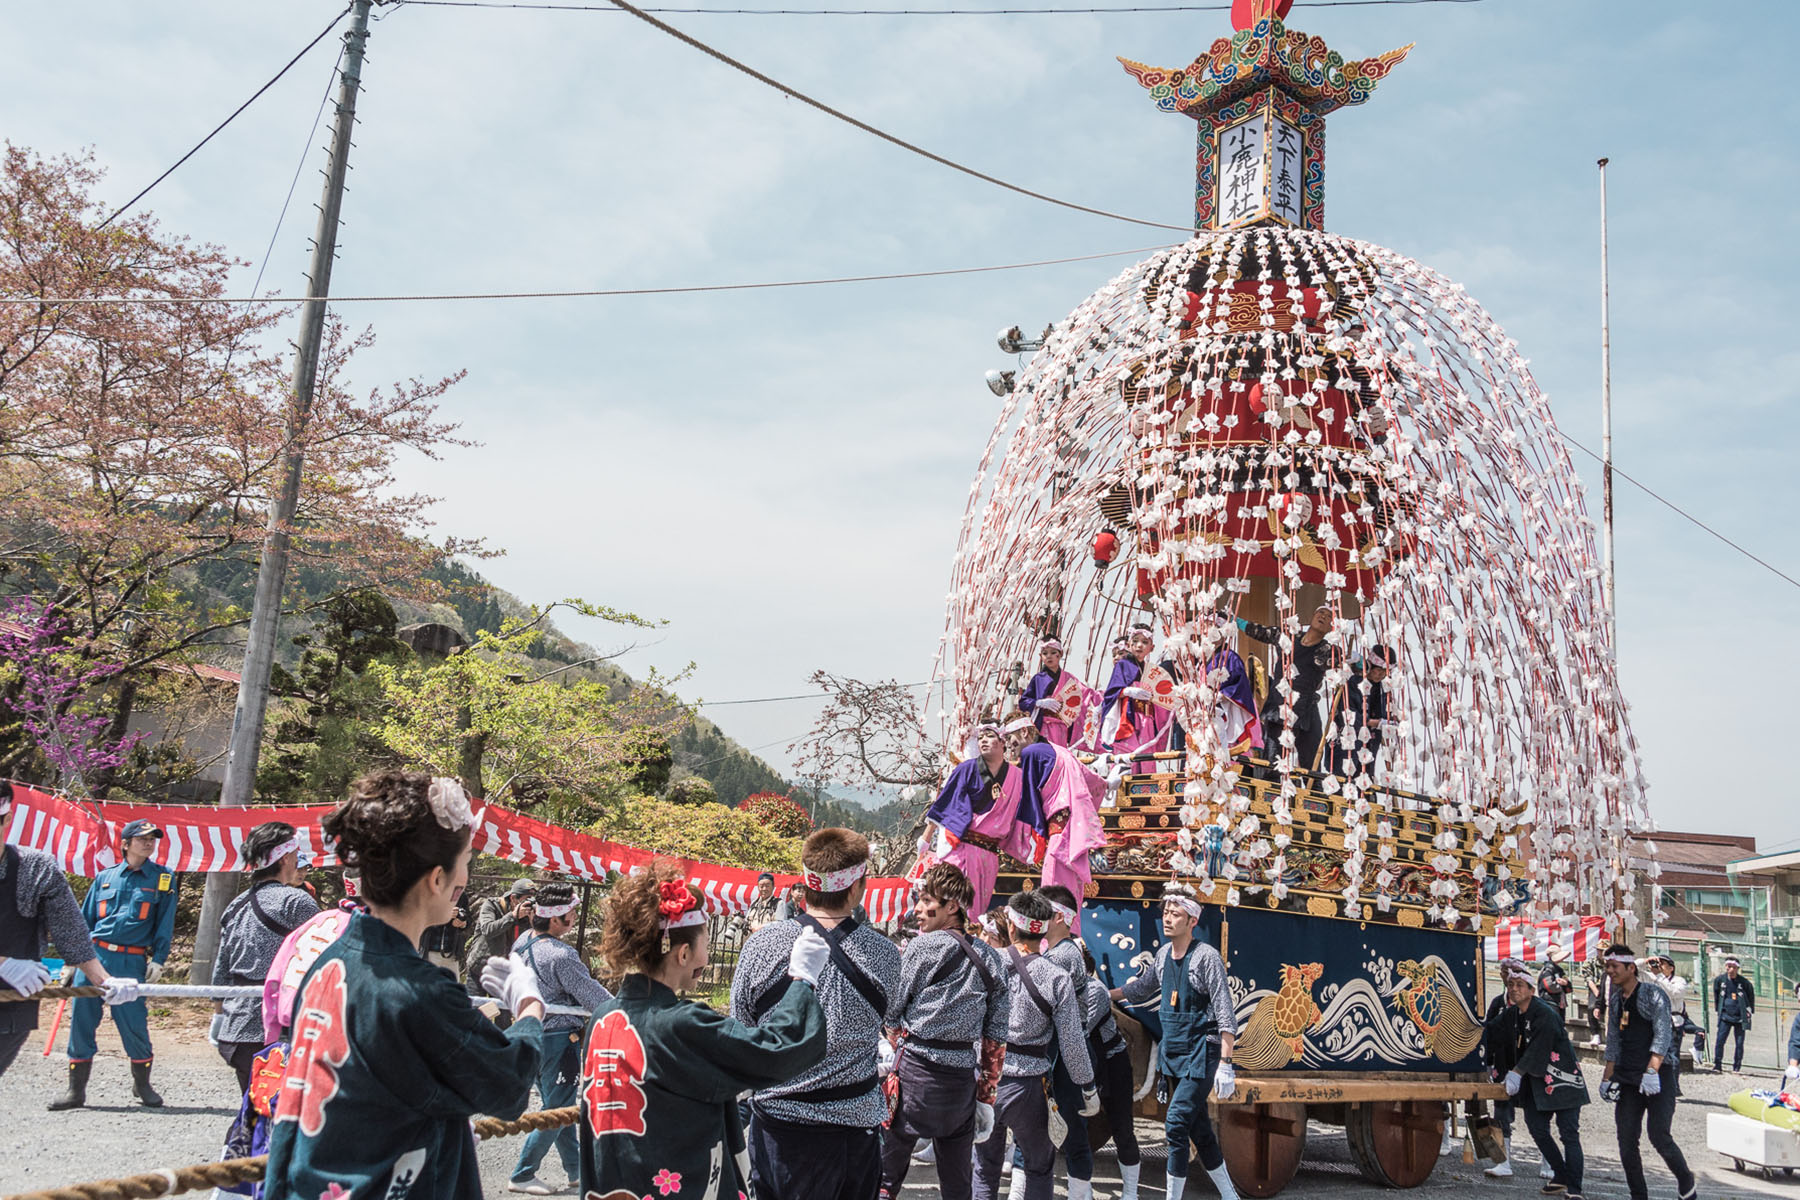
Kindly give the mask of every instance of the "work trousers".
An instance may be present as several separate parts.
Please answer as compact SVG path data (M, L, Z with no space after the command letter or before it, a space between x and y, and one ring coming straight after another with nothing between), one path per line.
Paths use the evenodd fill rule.
M569 1107L575 1105L580 1077L580 1029L575 1029L543 1030L540 1036L541 1064L537 1083L544 1109ZM527 1135L511 1176L513 1182L532 1180L553 1142L557 1149L568 1180L577 1182L580 1176L579 1131L575 1125L552 1130L535 1130Z
M1516 1102L1522 1111L1525 1123L1544 1161L1553 1170L1555 1181L1564 1184L1570 1193L1582 1192L1584 1172L1584 1155L1580 1140L1580 1106L1551 1110L1537 1108L1530 1084L1527 1080ZM1553 1118L1562 1143L1560 1151L1549 1129Z
M1117 1159L1122 1166L1137 1165L1140 1161L1140 1150L1136 1135L1132 1112L1134 1090L1132 1069L1129 1051L1123 1048L1107 1057L1096 1039L1090 1038L1089 1045L1096 1067L1096 1083L1104 1114L1117 1148ZM1085 1120L1078 1134L1073 1128L1070 1137L1086 1137Z
M1650 1142L1676 1178L1679 1194L1686 1195L1694 1189L1695 1179L1670 1130L1677 1102L1672 1070L1665 1068L1662 1078L1663 1090L1655 1097L1644 1097L1635 1084L1623 1084L1615 1108L1615 1126L1619 1141L1620 1159L1632 1200L1649 1200L1640 1151L1640 1138L1647 1120Z
M1203 1071L1199 1074L1184 1076L1174 1081L1174 1089L1167 1108L1165 1125L1168 1148L1167 1174L1185 1179L1189 1173L1189 1142L1198 1150L1199 1160L1205 1170L1210 1171L1222 1165L1224 1158L1210 1119L1208 1102L1219 1062L1219 1046L1209 1040L1205 1046Z
M1714 1052L1714 1066L1716 1071L1721 1069L1724 1051L1728 1034L1734 1037L1733 1071L1741 1070L1745 1033L1745 1029L1742 1023L1721 1018L1718 1022Z
M68 1056L71 1062L92 1061L97 1051L97 1033L102 1014L109 1009L101 998L85 997L72 1001ZM148 1030L146 1001L140 999L127 1004L111 1006L110 1013L129 1059L133 1062L146 1062L152 1060L153 1052ZM97 947L97 959L110 975L141 980L145 977L148 960L147 955L124 953ZM82 982L90 986L98 985L82 973Z
M1502 1132L1503 1138L1511 1139L1514 1130L1515 1104L1509 1100L1504 1101L1496 1101L1494 1107L1494 1117Z
M748 1147L757 1200L875 1200L880 1188L881 1170L880 1129L792 1122L772 1118L754 1106Z
M5 1073L33 1031L29 1029L24 1029L0 1034L0 1076Z
M1014 1166L1025 1175L1025 1200L1051 1200L1054 1193L1053 1167L1056 1152L1048 1132L1048 1104L1045 1093L1045 1075L1001 1077L996 1098L996 1127L986 1142L977 1145L973 1200L995 1200L1005 1153L1006 1134L1010 1130L1023 1160L1023 1166Z
M899 1104L882 1142L881 1194L885 1197L899 1197L911 1163L911 1156L921 1138L933 1139L940 1196L945 1200L970 1200L973 1176L972 1147L976 1115L976 1079L973 1067L946 1067L902 1050L897 1068L899 1079ZM1004 1142L1004 1132L994 1134Z

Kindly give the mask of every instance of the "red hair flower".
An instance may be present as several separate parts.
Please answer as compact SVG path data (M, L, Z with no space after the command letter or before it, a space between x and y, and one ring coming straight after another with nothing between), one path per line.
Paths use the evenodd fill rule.
M666 880L659 885L660 898L659 911L664 920L672 920L698 907L698 903L687 883L683 880Z

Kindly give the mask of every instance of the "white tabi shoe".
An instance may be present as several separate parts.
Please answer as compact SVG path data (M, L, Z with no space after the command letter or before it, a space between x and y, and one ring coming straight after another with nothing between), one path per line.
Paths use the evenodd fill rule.
M1546 1180L1550 1180L1554 1178L1555 1174L1553 1169L1547 1161L1542 1161L1540 1165L1540 1169L1538 1173L1540 1178Z
M1093 1200L1094 1193L1092 1181L1072 1178L1067 1178L1067 1200Z
M1028 1180L1026 1172L1022 1167L1013 1172L1008 1194L1010 1200L1025 1200Z
M1440 1157L1451 1155L1456 1150L1456 1139L1454 1135L1454 1120L1450 1119L1445 1123L1439 1150Z
M1120 1200L1139 1200L1139 1184L1141 1169L1141 1164L1121 1165L1120 1169L1123 1187Z
M1169 1175L1166 1178L1166 1200L1183 1200L1187 1181L1186 1177Z
M1513 1174L1510 1159L1510 1138L1504 1140L1504 1156L1500 1162L1484 1169L1486 1176L1497 1178L1510 1178Z
M1208 1170L1207 1174L1218 1190L1221 1200L1241 1200L1229 1176L1228 1168L1222 1163L1219 1167Z

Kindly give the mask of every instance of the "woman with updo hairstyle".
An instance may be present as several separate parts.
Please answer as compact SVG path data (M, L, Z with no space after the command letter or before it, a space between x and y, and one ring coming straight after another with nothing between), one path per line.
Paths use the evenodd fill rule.
M709 936L703 900L674 863L659 861L650 869L620 881L610 899L601 951L612 971L624 973L616 998L593 1012L584 1035L580 1095L580 1193L585 1196L739 1197L749 1190L745 1140L736 1099L744 1091L778 1085L818 1065L827 1051L824 1017L815 993L819 971L829 956L829 946L815 930L807 930L793 946L785 994L759 1025L750 1027L680 995L693 987L709 961Z
M424 930L448 921L467 882L474 817L457 781L398 769L365 775L321 824L342 862L360 872L360 897L369 905L313 963L301 983L293 1017L291 1058L275 1112L263 1195L270 1200L376 1200L380 1198L479 1200L482 1189L470 1119L478 1113L511 1119L523 1112L539 1068L543 1004L531 972L515 959L489 959L482 982L512 1010L516 1021L504 1033L474 1008L453 975L423 958L418 945Z

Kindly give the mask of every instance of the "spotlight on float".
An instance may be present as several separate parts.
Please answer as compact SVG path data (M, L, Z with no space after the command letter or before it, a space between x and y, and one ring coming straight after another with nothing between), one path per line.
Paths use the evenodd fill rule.
M1014 388L1016 372L1009 370L990 370L985 373L986 385L995 396L1003 397L1012 392Z
M1014 354L1035 352L1043 346L1051 330L1049 326L1036 338L1027 338L1023 335L1019 326L1015 325L999 333L996 338L999 348L1005 353Z

